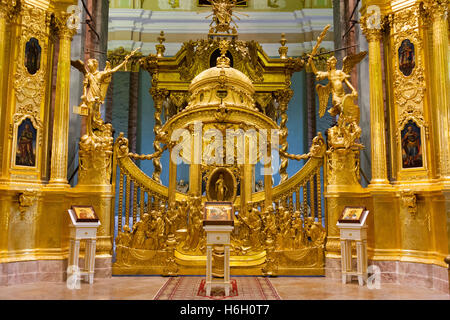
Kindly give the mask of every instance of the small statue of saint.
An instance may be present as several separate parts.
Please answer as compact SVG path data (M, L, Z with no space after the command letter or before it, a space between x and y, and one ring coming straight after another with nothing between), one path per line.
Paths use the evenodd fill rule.
M222 173L221 173L215 184L215 187L216 197L218 201L223 201L226 199L228 191L228 187L227 187Z

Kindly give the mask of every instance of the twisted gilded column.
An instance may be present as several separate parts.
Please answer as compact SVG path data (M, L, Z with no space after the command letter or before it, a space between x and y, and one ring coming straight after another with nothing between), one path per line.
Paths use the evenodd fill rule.
M274 94L279 104L281 119L279 127L280 127L280 145L281 143L280 151L287 152L288 147L287 138L288 134L287 123L288 118L287 114L288 104L291 99L293 95L293 91L290 89L283 89L278 91ZM288 165L288 160L285 156L280 156L281 162L280 168L279 170L281 179L280 184L288 179L287 169Z
M164 89L154 88L150 88L150 94L152 95L154 102L154 106L155 110L154 115L155 124L154 125L154 129L155 139L153 143L154 152L160 152L162 149L158 136L160 130L162 126L161 115L162 109L162 105L165 99L168 95L168 91ZM160 159L160 157L156 157L151 161L153 161L154 171L152 175L152 179L153 179L159 183L161 183L160 176L162 169Z
M382 74L382 66L380 40L382 39L382 32L381 28L377 29L372 27L367 24L365 17L361 18L361 27L368 42L369 52L369 66L370 88L370 108L371 130L371 155L372 177L370 184L373 187L380 187L390 185L387 176L386 153L385 123Z
M68 145L69 117L70 84L71 52L71 40L76 31L75 29L68 28L66 23L70 14L64 12L59 14L56 20L56 26L60 41L59 48L57 74L57 80L55 96L55 106L53 123L52 148L51 165L50 186L67 186L67 167Z

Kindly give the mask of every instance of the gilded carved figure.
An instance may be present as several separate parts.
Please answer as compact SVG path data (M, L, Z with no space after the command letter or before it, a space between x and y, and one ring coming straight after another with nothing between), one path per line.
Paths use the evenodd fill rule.
M226 198L228 190L228 187L226 186L223 174L220 174L215 184L215 187L216 197L218 201L224 201Z
M148 222L150 217L148 214L144 214L142 220L138 221L133 227L133 237L131 245L133 248L142 249L144 248L144 246L146 238L146 233L148 230Z
M319 246L323 245L326 234L325 230L321 224L316 221L315 221L314 217L309 217L305 219L305 231L311 242L311 245L315 246Z
M172 203L165 216L166 232L167 233L169 237L173 237L175 234L177 225L176 224L178 217L178 213L176 209L175 210L175 205L176 204Z
M127 261L129 251L127 249L130 245L132 238L131 231L128 225L124 225L123 227L123 231L119 231L118 235L116 239L116 260L119 261L126 263Z
M336 69L337 59L333 56L327 60L327 71L318 71L313 60L315 53L330 26L327 26L323 31L319 37L317 43L309 57L308 63L316 76L317 80L328 80L328 84L324 86L319 83L316 87L319 98L319 114L322 118L326 110L330 94L332 98L332 106L328 112L333 116L339 116L337 125L329 130L331 147L338 148L349 148L353 146L363 147L362 145L355 142L361 136L361 128L359 127L360 113L359 107L353 102L358 96L357 92L350 82L350 74L355 65L361 61L366 56L367 52L361 52L357 54L348 56L343 59L343 70ZM344 88L344 82L352 92L348 95Z
M237 0L209 0L212 6L213 14L213 19L210 25L211 26L214 22L215 26L210 29L210 33L217 32L215 33L228 32L231 30L233 34L237 33L236 28L230 26L231 22L235 23L234 22L232 17L233 15L233 7L245 1Z
M85 65L81 60L72 61L72 65L84 74L83 89L83 94L81 98L81 103L80 108L88 110L89 115L92 115L94 122L100 118L100 105L104 102L108 87L112 79L112 74L119 70L128 63L128 60L141 48L137 48L125 57L124 61L119 64L115 68L111 68L110 62L107 60L105 68L102 72L98 70L98 60L94 59L89 59ZM90 134L89 129L87 134Z

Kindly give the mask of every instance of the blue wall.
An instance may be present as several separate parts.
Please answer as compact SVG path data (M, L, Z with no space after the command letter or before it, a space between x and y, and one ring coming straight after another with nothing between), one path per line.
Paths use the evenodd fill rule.
M128 127L128 116L129 98L129 94L130 74L131 73L127 72L120 71L113 74L113 100L112 121L112 125L115 132L114 137L115 139L122 131L127 137Z

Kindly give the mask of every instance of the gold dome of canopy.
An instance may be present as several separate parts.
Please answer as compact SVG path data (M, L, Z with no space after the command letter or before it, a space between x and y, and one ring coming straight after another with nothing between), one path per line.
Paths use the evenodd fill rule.
M218 106L222 105L248 108L253 110L257 110L253 96L255 91L252 81L242 72L229 66L229 60L222 51L222 56L217 59L217 66L205 70L196 76L192 81L189 87L190 97L189 103L186 109L208 106Z

